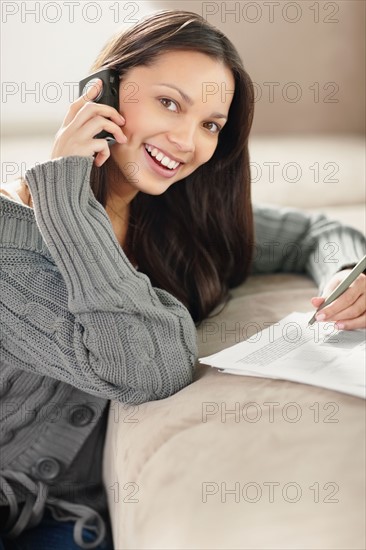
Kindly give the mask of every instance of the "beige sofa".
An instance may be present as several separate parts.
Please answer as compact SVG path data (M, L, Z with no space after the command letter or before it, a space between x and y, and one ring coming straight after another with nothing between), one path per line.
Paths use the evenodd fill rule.
M344 394L304 384L254 377L241 377L221 373L211 367L198 364L194 383L170 398L133 407L112 403L104 458L104 480L107 488L116 549L170 549L267 549L362 549L366 548L365 525L365 442L366 425L364 400ZM264 177L253 184L253 200L296 206L321 211L364 230L364 143L357 139L257 139L252 141L252 162L264 166L276 161L281 169L290 162L298 162L304 175L300 182L287 181L295 176L276 177L272 183ZM276 322L293 311L312 311L310 299L318 289L307 275L277 274L254 276L232 292L232 299L223 311L203 323L197 333L200 358L250 337L256 331L253 323ZM339 182L328 182L326 176L334 172L325 163L337 163ZM319 164L319 182L312 177L315 162Z

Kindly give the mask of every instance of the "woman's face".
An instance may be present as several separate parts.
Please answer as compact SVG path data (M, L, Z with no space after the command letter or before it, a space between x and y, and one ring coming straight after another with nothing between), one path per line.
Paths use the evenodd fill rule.
M153 195L162 194L174 183L189 175L211 158L217 146L219 130L225 125L234 91L234 78L230 70L220 62L212 59L205 54L189 51L178 51L161 54L150 67L139 66L130 70L120 82L120 112L125 118L126 122L122 129L129 140L124 144L115 143L111 146L110 152L112 159L124 176L123 186L127 194L140 191ZM150 155L146 147L156 156L155 160ZM161 161L169 166L165 167L155 161Z

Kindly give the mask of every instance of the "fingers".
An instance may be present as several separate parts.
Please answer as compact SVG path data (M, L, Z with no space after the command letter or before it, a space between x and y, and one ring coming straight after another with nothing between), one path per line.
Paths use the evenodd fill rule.
M325 298L321 297L314 297L310 299L312 300L311 301L314 306L315 307L319 307L325 300Z
M363 303L365 299L366 289L366 275L361 274L350 286L345 292L330 304L322 309L322 314L326 316L327 319L334 318L342 312L347 309L353 306L357 302L359 298L363 296ZM359 315L362 311L358 313Z
M343 329L365 328L366 324L365 314L366 310L366 276L361 274L344 293L330 304L320 309L316 316L316 320L322 322L328 321L337 323L338 328ZM313 297L311 301L314 307L319 308L324 301L323 297Z
M110 155L110 151L108 145L106 148L105 145L105 140L98 140L104 142L102 148L101 146L100 150L95 157L94 162L94 164L98 167L102 166L104 162L108 159Z
M85 140L96 135L103 130L105 130L110 133L114 136L117 142L122 143L126 143L127 139L122 130L118 125L101 116L96 116L86 122L81 128L79 132L79 137Z
M110 119L117 125L119 126L125 123L125 119L113 107L107 105L96 103L89 102L91 103L85 103L81 109L77 112L72 122L75 129L82 127L87 121L94 117L98 116Z
M76 115L79 110L84 106L86 102L94 100L98 95L102 86L102 82L99 78L95 83L89 86L85 94L82 95L71 104L67 113L63 121L63 126L68 126L72 121Z
M110 150L108 145L105 139L95 139L94 137L93 142L93 151L92 155L94 158L94 164L98 167L102 166L102 165L110 156Z
M100 81L95 84L90 85L86 92L71 105L61 128L57 133L53 149L51 155L51 159L72 155L87 156L93 155L95 157L94 161L97 166L101 166L110 156L109 148L107 140L95 137L103 130L112 135L118 143L123 144L127 142L127 138L123 132L121 126L125 124L125 119L116 109L108 105L97 103L89 101L98 96L103 81Z
M114 107L100 103L96 103L93 101L98 95L103 84L99 78L98 83L90 85L85 93L72 103L66 116L63 122L63 126L68 126L71 122L75 121L75 128L80 128L91 116L100 115L112 119L117 125L125 122L124 118Z
M352 305L338 310L333 313L325 308L318 313L324 315L326 316L321 320L334 321L357 318L365 312L365 296L361 295Z
M365 328L366 324L366 312L363 313L363 314L356 318L348 319L343 320L336 323L336 327L341 330L352 330Z

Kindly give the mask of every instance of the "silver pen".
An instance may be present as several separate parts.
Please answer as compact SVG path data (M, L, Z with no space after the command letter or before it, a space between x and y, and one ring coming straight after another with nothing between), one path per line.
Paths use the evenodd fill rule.
M320 310L331 303L343 293L347 290L352 283L366 268L366 254L357 264L347 276L331 293L317 310L312 317L308 323L308 325L312 325L316 321L316 316Z

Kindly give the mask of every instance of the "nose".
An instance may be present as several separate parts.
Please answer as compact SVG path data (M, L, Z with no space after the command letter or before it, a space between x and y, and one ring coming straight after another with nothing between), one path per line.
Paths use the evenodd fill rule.
M167 137L168 141L174 145L179 152L189 153L193 153L195 150L195 134L194 123L190 124L178 123L172 130L168 132Z

